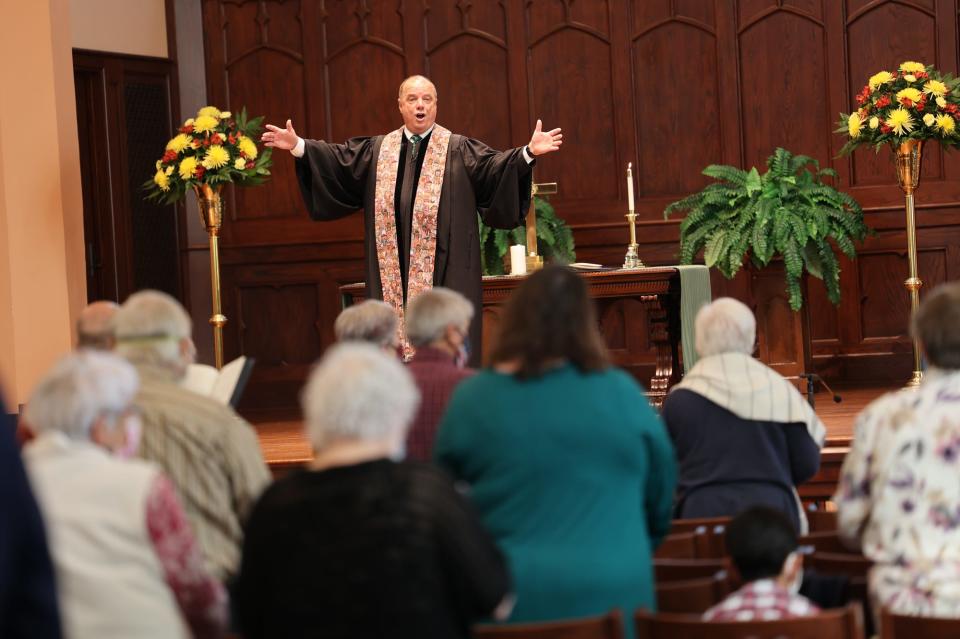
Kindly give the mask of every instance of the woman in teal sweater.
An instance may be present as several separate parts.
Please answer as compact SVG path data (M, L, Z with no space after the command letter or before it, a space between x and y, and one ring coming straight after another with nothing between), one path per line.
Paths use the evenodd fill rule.
M633 377L610 365L584 281L566 267L549 267L531 276L510 299L502 319L500 338L493 352L493 367L460 384L453 396L441 425L435 449L435 460L471 487L470 497L509 560L516 588L516 603L510 622L540 621L601 614L618 607L628 619L635 608L655 608L651 559L653 550L669 529L676 474L674 452L664 426Z

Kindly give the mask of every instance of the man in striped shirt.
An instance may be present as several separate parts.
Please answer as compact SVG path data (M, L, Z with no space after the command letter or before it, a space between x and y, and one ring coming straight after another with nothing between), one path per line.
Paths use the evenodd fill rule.
M141 414L143 429L139 455L160 465L173 483L202 548L208 569L224 582L237 570L242 542L242 525L253 503L270 479L254 429L228 406L182 388L179 383L196 353L191 337L192 323L182 306L169 295L156 291L142 291L129 297L113 319L117 352L135 365L142 384L134 403Z

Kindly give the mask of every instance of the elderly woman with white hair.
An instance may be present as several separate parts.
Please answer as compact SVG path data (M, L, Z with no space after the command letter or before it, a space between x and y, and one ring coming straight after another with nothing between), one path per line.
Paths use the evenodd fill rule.
M244 639L320 637L395 637L467 638L471 622L495 612L505 600L509 585L504 559L465 500L455 490L449 478L431 465L396 461L402 454L407 428L419 401L416 388L402 364L369 344L340 344L331 349L310 376L302 397L306 429L316 455L307 469L283 477L264 493L252 512L246 533L235 600Z
M24 452L28 470L48 527L66 637L218 637L226 625L226 595L222 585L205 571L203 557L171 484L154 464L132 459L139 436L139 420L131 404L140 382L133 367L114 355L89 351L68 356L55 365L39 384L30 399L24 418L38 435Z
M400 346L398 327L399 321L397 314L390 305L380 300L366 300L360 303L345 308L337 317L334 324L334 333L338 342L364 342L372 344L391 354L398 355Z
M691 518L733 516L752 506L767 506L785 512L800 533L806 532L806 520L795 487L817 473L826 432L823 424L794 386L776 372L752 357L756 329L754 315L747 306L731 298L720 298L700 309L695 322L696 344L699 361L671 391L664 404L663 415L676 451L680 467L675 518Z

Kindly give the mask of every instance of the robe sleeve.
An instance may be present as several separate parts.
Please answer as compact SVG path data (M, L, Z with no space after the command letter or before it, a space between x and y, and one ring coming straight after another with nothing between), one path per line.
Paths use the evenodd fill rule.
M343 144L335 144L314 140L305 140L304 155L296 160L296 173L304 201L312 218L323 221L336 219L347 215L362 208L366 187L375 159L373 153L375 137L358 137L349 140Z
M511 229L523 224L530 204L530 194L532 183L532 164L528 164L522 154L522 147L499 152L474 139L464 138L462 148L464 166L474 189L478 211L485 224L494 228Z

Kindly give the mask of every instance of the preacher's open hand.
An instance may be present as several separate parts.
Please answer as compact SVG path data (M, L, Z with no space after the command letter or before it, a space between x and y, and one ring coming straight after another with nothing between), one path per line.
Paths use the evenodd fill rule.
M297 145L298 137L292 125L292 121L289 118L286 122L286 128L282 129L272 124L266 124L266 131L262 134L261 141L268 147L273 147L285 150L291 150Z
M535 129L528 146L532 155L537 156L559 150L562 143L562 137L561 129L557 128L547 132L542 131L542 122L538 118Z

